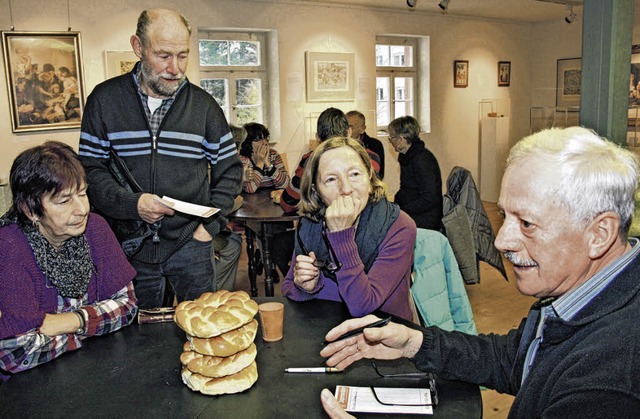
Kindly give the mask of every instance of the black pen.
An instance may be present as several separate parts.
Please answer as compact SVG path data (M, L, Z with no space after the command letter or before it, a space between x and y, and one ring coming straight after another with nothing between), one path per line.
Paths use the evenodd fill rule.
M375 322L356 329L350 331L340 336L336 339L331 342L324 341L323 345L327 345L327 344L345 339L363 333L364 329L369 328L377 328L382 327L386 325L391 321L391 317L387 317L387 318L379 320Z

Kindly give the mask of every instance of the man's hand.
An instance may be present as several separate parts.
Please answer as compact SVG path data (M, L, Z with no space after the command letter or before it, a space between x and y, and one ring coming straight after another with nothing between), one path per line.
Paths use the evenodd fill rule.
M329 331L324 339L331 343L321 350L320 355L329 359L325 362L329 366L334 366L340 369L344 369L353 363L363 358L376 359L397 359L402 357L411 358L417 353L422 343L423 336L421 332L392 322L381 328L366 328L362 334L335 342L332 342L343 334L359 327L365 326L379 320L375 315L369 315L362 318L348 320Z
M323 389L321 393L321 401L324 409L328 416L332 419L345 419L356 418L349 414L342 408L337 400L333 395L328 389Z
M315 289L319 279L319 269L314 264L316 257L313 251L308 256L302 254L296 256L296 262L294 268L294 283L299 287L309 292Z
M159 202L160 198L156 194L143 193L140 197L137 204L137 211L141 219L150 224L160 221L165 215L173 215L175 211L163 203Z
M213 240L213 238L212 237L204 227L203 224L198 225L198 226L194 232L193 237L196 240L202 242L208 242Z

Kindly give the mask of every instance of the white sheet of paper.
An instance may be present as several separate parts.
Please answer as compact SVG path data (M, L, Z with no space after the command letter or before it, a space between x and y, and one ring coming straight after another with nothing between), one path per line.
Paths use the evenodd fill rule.
M167 206L176 211L205 218L207 218L217 213L219 209L211 207L194 204L168 197L169 196L163 196L162 199L158 200L157 201L162 203Z
M433 414L433 406L389 406L378 403L369 387L340 386L336 386L336 397L343 408L350 412L396 413L411 414ZM386 403L409 404L431 404L431 395L429 390L425 388L391 388L375 387L376 393L379 399Z

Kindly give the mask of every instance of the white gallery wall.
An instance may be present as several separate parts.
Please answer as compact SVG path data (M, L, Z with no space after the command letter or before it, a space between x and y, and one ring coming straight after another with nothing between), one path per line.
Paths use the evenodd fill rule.
M270 86L280 94L281 135L275 148L287 154L290 168L294 168L300 155L307 150L309 135L308 118L332 105L346 111L358 109L371 116L375 108L375 36L381 34L398 34L429 36L430 43L431 132L423 135L426 143L439 160L444 178L455 165L467 167L477 178L479 141L479 102L486 99L510 99L509 144L529 133L529 110L531 106L555 106L556 59L581 56L581 27L579 19L570 26L561 21L539 24L526 24L483 19L454 18L437 12L435 6L403 10L369 10L352 6L309 4L284 0L197 0L185 1L69 0L70 12L68 17L66 0L12 0L13 25L17 31L66 31L70 20L71 30L81 32L86 95L105 78L104 52L108 50L130 50L129 39L135 30L136 19L142 9L153 7L176 7L190 19L194 30L218 28L251 28L275 30L278 36L279 72L280 86ZM305 56L306 51L355 53L355 84L370 85L370 89L360 89L353 102L311 103L305 101L304 90ZM4 69L0 78L0 180L6 178L12 161L21 150L49 139L61 140L77 148L79 129L71 130L12 134ZM453 60L469 60L469 77L468 88L453 88ZM385 178L393 194L397 188L399 171L394 153L386 138L381 138L387 149L388 174ZM497 61L512 61L511 86L497 87ZM197 40L194 35L188 76L194 84L198 82L197 55ZM8 0L0 0L0 29L9 30L11 23ZM375 121L369 121L369 135L375 134Z

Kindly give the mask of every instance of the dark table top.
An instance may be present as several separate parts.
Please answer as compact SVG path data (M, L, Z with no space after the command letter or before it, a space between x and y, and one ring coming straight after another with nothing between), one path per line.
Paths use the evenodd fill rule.
M259 331L255 341L257 348L258 381L244 393L219 396L207 396L190 390L181 380L179 358L186 335L173 323L135 324L107 336L86 339L82 349L65 354L56 360L16 375L0 386L0 417L148 417L159 418L168 417L191 418L199 417L240 418L326 418L318 396L324 387L334 391L336 385L348 385L386 387L427 387L426 380L406 379L391 380L377 378L368 361L362 360L339 374L285 374L284 367L324 366L324 360L318 355L326 332L349 316L342 304L320 300L299 303L280 298L255 298L259 302L279 300L285 304L284 339L278 342L265 343ZM479 388L474 385L437 379L437 385L440 404L434 408L434 418L481 418L482 404ZM386 371L416 371L408 360L376 362ZM391 416L357 414L358 418Z
M243 201L243 206L239 209L228 216L231 219L239 220L266 221L293 221L300 217L294 213L284 213L280 206L272 202L270 195L271 189L260 189L254 193L242 193Z

